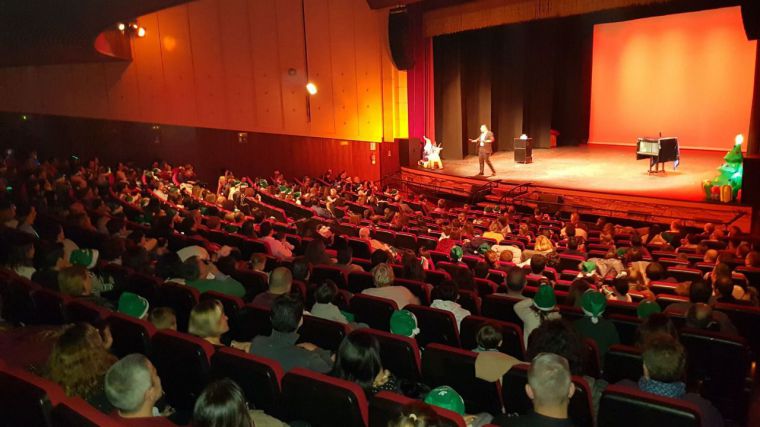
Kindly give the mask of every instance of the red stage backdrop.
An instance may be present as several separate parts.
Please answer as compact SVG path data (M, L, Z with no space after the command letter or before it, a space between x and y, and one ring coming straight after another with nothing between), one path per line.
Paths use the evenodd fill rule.
M663 16L616 23L596 25L594 31L590 143L628 144L634 145L638 136L677 136L682 148L694 148L727 150L738 133L748 135L756 58L756 42L747 40L742 24L740 7L732 7L712 10Z

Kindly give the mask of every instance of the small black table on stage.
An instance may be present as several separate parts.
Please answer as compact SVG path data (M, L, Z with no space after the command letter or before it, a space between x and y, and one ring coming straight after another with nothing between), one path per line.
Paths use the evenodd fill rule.
M652 173L652 166L655 166L655 172L659 172L659 165L662 164L662 168L661 172L664 172L664 162L674 162L674 170L677 166L680 159L680 152L677 138L671 137L666 138L638 138L636 156L636 160L646 159L650 159L649 173Z
M524 163L522 164L532 163L532 153L533 143L532 138L523 139L519 138L514 138L514 159L516 163Z

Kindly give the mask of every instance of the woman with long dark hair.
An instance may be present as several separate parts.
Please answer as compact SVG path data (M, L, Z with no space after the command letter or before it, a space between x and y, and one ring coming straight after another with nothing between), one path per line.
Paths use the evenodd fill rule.
M341 344L337 352L334 366L331 375L338 378L357 383L369 397L380 391L399 391L399 386L395 377L388 370L383 368L380 357L380 347L376 338L370 335L362 334L353 334L346 337Z

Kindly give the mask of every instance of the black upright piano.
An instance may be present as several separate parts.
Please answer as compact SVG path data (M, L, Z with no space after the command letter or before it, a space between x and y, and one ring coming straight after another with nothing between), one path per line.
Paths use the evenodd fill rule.
M654 172L659 172L659 165L662 165L662 172L664 172L666 162L674 162L674 170L680 162L680 152L677 138L671 137L665 138L638 138L637 145L636 156L637 160L646 159L650 159L649 169L649 173L652 173L652 166L656 167Z

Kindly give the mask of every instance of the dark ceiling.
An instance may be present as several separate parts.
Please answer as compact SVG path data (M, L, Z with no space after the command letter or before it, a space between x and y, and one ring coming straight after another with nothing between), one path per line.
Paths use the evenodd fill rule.
M159 10L191 1L192 0L0 0L0 66L13 66L106 61L113 59L98 53L94 48L95 38L103 31L118 22L125 21Z

